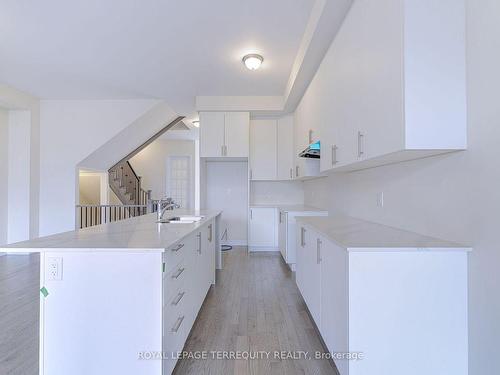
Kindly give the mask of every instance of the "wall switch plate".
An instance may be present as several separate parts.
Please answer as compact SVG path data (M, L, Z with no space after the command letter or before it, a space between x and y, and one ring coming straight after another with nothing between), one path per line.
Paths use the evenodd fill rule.
M62 257L49 257L47 258L46 273L46 277L48 280L55 281L60 281L62 280L63 272L63 261Z
M383 192L379 192L377 195L377 206L382 208L383 206L384 208L384 194Z

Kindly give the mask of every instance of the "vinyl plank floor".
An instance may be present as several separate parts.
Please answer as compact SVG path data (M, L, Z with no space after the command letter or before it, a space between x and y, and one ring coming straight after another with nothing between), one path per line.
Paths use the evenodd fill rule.
M293 375L298 374L338 374L333 365L328 360L304 359L282 359L273 357L275 351L295 352L299 351L308 352L312 357L316 351L326 352L307 312L305 304L297 288L292 274L278 253L247 253L246 248L237 248L224 254L224 269L218 272L216 285L210 290L184 348L185 351L197 352L224 351L259 353L271 353L269 357L264 354L255 359L213 359L209 354L209 359L186 359L179 361L174 372L176 375L199 374L247 374L256 375L279 374Z
M38 375L39 309L39 254L31 255L8 255L0 256L0 374L11 375Z

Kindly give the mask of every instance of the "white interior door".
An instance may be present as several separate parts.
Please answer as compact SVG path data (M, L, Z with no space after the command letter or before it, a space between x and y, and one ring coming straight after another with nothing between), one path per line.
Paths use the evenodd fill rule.
M191 162L189 156L168 156L167 167L166 195L169 197L182 208L192 208L191 195L191 175L190 166Z

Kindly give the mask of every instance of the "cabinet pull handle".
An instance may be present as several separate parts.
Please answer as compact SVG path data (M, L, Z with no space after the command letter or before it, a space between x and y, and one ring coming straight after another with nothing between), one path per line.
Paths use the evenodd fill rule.
M282 213L280 210L279 215L279 222L281 225L282 221Z
M198 250L197 250L200 255L202 252L202 245L201 236L201 232L197 234L198 240Z
M250 180L254 179L253 178L253 173L251 168L250 170Z
M304 247L305 245L305 231L306 231L302 226L301 229L301 246Z
M185 294L185 292L181 292L181 294L180 292L172 302L171 304L174 306L177 306L180 301L181 301Z
M337 163L337 149L338 149L337 145L333 145L332 148L332 166L336 165Z
M224 147L224 156L227 156L227 145L222 146Z
M211 224L208 226L209 230L208 241L211 242L212 242L212 224Z
M179 244L178 246L170 250L174 251L172 252L176 252L178 251L185 246L183 245L185 244Z
M293 170L294 169L290 168L290 179L293 179Z
M185 268L181 268L179 269L178 269L176 273L173 275L172 276L173 279L176 279L184 272Z
M221 145L221 156L224 156L224 147L225 146Z
M299 167L297 164L296 169L296 177L299 177Z
M172 333L177 333L177 332L182 324L183 320L184 320L184 316L177 318L175 325L174 323L174 325L171 330Z
M362 157L364 154L364 149L363 145L364 141L364 134L360 131L358 131L358 157Z
M321 247L322 241L319 239L317 239L317 264L320 264L322 260L321 255Z

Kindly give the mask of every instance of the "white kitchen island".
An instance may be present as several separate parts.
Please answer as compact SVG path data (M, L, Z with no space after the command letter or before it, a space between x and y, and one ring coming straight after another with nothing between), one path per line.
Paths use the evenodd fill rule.
M168 211L166 216L195 215L204 217L196 223L157 224L155 213L125 220L10 245L0 251L13 252L40 252L40 375L107 375L112 374L129 375L163 375L171 373L177 361L177 352L181 351L210 286L215 282L215 269L221 266L218 226L220 211Z

